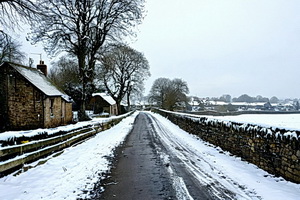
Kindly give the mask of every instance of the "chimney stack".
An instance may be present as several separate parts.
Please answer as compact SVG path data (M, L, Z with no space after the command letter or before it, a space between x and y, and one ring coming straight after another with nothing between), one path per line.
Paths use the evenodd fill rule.
M37 69L39 69L46 77L47 75L47 65L44 64L44 61L40 60L40 64L37 65Z

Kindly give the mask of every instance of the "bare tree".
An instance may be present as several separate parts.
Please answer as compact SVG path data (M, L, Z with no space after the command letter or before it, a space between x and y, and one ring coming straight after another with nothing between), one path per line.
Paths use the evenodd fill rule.
M150 101L157 104L157 106L164 109L171 110L177 109L185 107L185 105L188 100L187 94L189 93L189 90L186 82L181 79L176 78L172 80L171 80L167 78L159 78L154 81L154 82L150 91L149 100Z
M17 42L12 40L12 39L3 28L13 30L17 27L20 27L20 22L27 22L37 16L36 14L38 13L37 8L34 3L30 0L0 0L0 53L1 61L12 61L19 62L24 59L24 53L19 50L21 45Z
M8 28L13 29L16 27L19 27L19 23L20 21L27 22L38 15L38 8L34 2L35 1L29 0L0 0L0 25L4 26ZM0 32L4 32L0 28Z
M60 57L58 61L52 63L52 66L48 75L48 76L53 82L73 99L76 104L76 108L81 102L81 87L79 73L78 64L76 58L73 57L69 55L65 55ZM87 86L87 96L90 97L95 87L91 87Z
M153 103L156 103L158 107L162 108L166 108L166 104L167 96L169 89L171 86L171 80L167 78L159 78L155 80L151 88L149 96L149 101Z
M99 77L103 84L105 89L114 99L117 103L119 112L121 111L120 105L123 98L127 95L128 104L130 107L130 97L133 93L137 93L142 92L143 88L144 82L150 75L148 62L143 54L125 45L121 44L112 45L109 49L103 56L101 59L101 66L99 72Z
M58 53L62 51L66 51L76 56L78 64L82 87L82 101L79 115L80 121L86 118L85 112L86 86L94 81L94 72L97 54L105 41L119 39L129 34L133 33L133 27L141 22L143 17L143 12L144 0L61 0L37 0L38 5L45 15L42 18L39 22L35 22L31 24L34 31L32 33L31 38L34 42L45 41L45 47L48 52L52 54Z
M18 63L22 63L25 59L25 53L20 50L21 46L18 42L14 40L9 36L5 34L0 34L0 63L1 63L5 61Z
M70 57L65 55L61 57L60 57L58 61L52 63L52 66L48 75L49 78L60 88L64 90L65 90L67 85L70 83L74 84L79 85L79 74L78 65L75 58ZM73 95L68 94L71 96Z

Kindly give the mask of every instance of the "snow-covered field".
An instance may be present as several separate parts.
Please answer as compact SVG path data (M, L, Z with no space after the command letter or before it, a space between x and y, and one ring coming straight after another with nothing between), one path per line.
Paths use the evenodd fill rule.
M257 125L268 128L271 127L281 128L291 130L299 130L300 132L300 114L246 114L231 116L222 116L202 115L190 114L174 112L173 113L175 113L179 115L185 115L195 117L205 117L209 119L216 119L222 121L227 121L244 123L249 124ZM166 111L171 113L172 113L172 112L168 111Z
M16 176L10 175L0 178L0 200L54 199L63 199L74 200L78 198L88 198L88 191L92 190L95 183L99 180L101 173L105 172L110 169L108 158L113 155L113 149L122 143L132 128L134 119L138 112L124 119L117 125L108 130L101 132L94 137L76 146L65 149L61 155L51 158L44 164L38 166ZM226 184L224 180L228 179L233 180L255 195L252 199L259 197L264 200L295 200L300 198L300 184L295 184L273 176L253 165L243 161L239 158L231 156L227 153L220 153L221 149L204 142L180 129L169 121L157 114L153 114L173 136L174 140L186 145L200 153L205 162L210 162L214 168L206 169L223 173L219 175L216 173L215 179L219 178L219 182ZM285 115L290 118L293 115ZM264 121L259 124L266 124ZM29 165L34 165L38 163L33 163ZM246 199L241 196L241 200Z
M231 116L219 116L211 117L213 116L208 116L206 117L212 118L216 118L216 119L233 121L238 122L256 124L258 125L270 127L270 126L275 127L289 129L296 130L300 130L300 114L243 114L245 115Z

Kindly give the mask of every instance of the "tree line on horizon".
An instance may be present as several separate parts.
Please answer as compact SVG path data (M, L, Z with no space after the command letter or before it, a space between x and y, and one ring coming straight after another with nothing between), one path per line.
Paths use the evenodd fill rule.
M264 97L260 95L258 95L255 97L249 96L251 95L244 94L237 97L232 98L231 95L227 94L226 94L219 97L207 97L207 100L218 101L222 101L227 103L236 102L244 102L248 103L263 102L278 103L279 101L279 99L275 96L274 96L270 98Z

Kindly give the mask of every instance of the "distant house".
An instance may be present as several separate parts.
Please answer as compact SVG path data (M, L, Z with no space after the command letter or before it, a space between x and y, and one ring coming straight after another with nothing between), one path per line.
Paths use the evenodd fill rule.
M21 65L5 62L0 67L0 129L6 130L32 129L37 128L49 128L70 123L72 120L72 103L70 97L63 92L51 83L51 82L47 77L47 67L42 61L37 67L38 69L26 67Z
M274 110L274 109L271 104L270 102L266 102L263 106L263 110Z
M91 108L94 112L94 114L97 114L106 113L110 115L118 115L118 111L116 101L110 96L105 93L93 93L90 102L90 110Z

